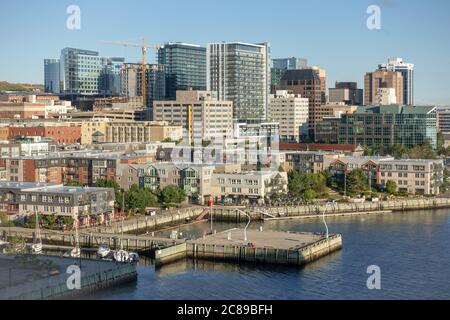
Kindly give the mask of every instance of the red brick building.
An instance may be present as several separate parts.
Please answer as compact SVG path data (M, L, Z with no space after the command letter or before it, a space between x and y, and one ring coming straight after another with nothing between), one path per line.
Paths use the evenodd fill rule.
M12 140L17 137L24 136L40 136L44 138L47 138L57 143L67 143L65 144L79 143L81 140L81 126L72 126L64 125L62 126L26 126L10 127L9 130L8 140Z

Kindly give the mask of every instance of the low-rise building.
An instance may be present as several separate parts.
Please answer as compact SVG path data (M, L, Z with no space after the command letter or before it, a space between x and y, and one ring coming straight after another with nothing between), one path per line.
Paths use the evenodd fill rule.
M286 172L270 171L255 171L251 172L225 173L214 173L212 177L211 187L211 191L214 201L217 203L250 204L263 204L267 203L271 196L276 193L286 193L287 191L288 180Z
M186 132L185 140L190 143L195 140L200 141L210 141L231 133L233 128L233 101L224 101L218 100L216 94L209 91L199 91L190 90L186 91L176 91L176 100L172 101L154 101L153 106L153 120L158 121L165 121L177 125L182 125Z
M324 171L324 159L337 159L345 154L341 153L335 153L316 151L280 151L281 159L281 165L284 171L288 172L293 171L297 171L301 173L320 173Z
M25 183L27 182L0 182L0 212L15 216L25 216L34 215L36 212L43 215L65 216L77 219L83 224L95 220L101 222L109 218L114 209L115 195L113 188L98 188L70 187L59 184Z

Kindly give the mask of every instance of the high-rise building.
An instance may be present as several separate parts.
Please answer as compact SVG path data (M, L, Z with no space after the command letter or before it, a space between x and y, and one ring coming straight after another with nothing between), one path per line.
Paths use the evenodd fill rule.
M281 79L286 71L287 70L303 69L307 67L307 59L292 57L290 58L286 58L272 59L271 78L271 93L274 94L275 92L275 86L279 85Z
M113 57L108 60L103 73L104 82L106 83L106 90L105 94L113 96L119 96L121 93L121 73L122 67L125 61L125 58L119 58Z
M285 74L282 78L279 85L276 86L277 90L288 90L295 94L299 94L303 97L309 99L309 109L308 113L309 131L309 138L314 140L315 124L322 119L317 118L316 109L325 104L326 102L326 75L325 71L317 67L311 67L306 69L296 70L287 70Z
M396 72L400 72L403 77L403 101L397 101L398 103L402 103L406 105L414 105L414 64L408 63L403 62L403 58L389 58L387 64L380 64L379 67L380 70L386 70Z
M289 70L302 69L307 67L307 59L292 57L290 58L284 58L272 59L272 68L279 69Z
M302 133L307 133L308 129L308 111L309 103L307 98L304 98L297 94L291 94L285 90L278 90L275 95L270 95L270 99L268 117L268 121L279 122L279 128L280 140L292 142L300 142L300 137Z
M365 80L364 95L364 105L375 105L380 101L377 101L377 95L379 92L378 88L390 88L395 89L396 100L400 105L404 101L403 96L403 77L401 73L392 71L384 70L378 70L366 73L364 80Z
M61 93L71 94L94 95L100 94L102 90L101 79L107 60L99 56L98 52L80 49L70 48L64 48L61 52L60 66L61 78Z
M269 44L265 43L259 44L253 44L238 42L209 43L207 50L207 80L208 90L217 92L218 100L226 100L233 101L234 109L234 117L237 122L258 122L263 121L267 118L267 113L270 85L270 66L269 62L270 50Z
M165 43L158 51L158 64L164 65L166 81L166 99L173 100L176 98L176 91L181 90L186 90L190 89L195 90L206 90L207 85L206 80L206 48L197 45L182 43Z
M45 92L48 93L52 93L56 94L60 93L60 60L58 59L45 59L44 62L44 80Z
M357 82L336 82L335 88L329 88L329 103L336 103L343 102L348 105L363 105L363 89L357 89Z
M164 65L146 64L145 75L147 90L146 89L147 97L147 108L151 109L154 100L165 100L166 87ZM142 65L139 63L125 63L121 70L121 96L134 97L142 96Z

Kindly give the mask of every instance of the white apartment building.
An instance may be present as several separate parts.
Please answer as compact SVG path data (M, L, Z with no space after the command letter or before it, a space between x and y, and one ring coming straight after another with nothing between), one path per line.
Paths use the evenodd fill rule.
M190 143L194 141L212 141L232 133L233 129L233 102L218 100L215 94L209 91L176 91L176 101L154 101L153 106L153 119L156 121L165 121L177 125L181 125L185 130L185 139Z
M292 94L285 90L278 90L275 95L270 95L270 99L268 117L270 121L279 123L279 130L280 140L299 142L301 133L306 133L308 129L308 118L309 98L303 98L298 94Z
M443 169L444 167L443 160L405 159L400 160L384 161L379 163L379 185L384 188L389 180L393 181L397 184L398 192L406 192L412 194L438 195L440 192L440 187L443 182Z
M287 172L269 171L253 171L251 172L221 173L213 173L211 184L211 193L215 202L218 203L225 203L244 204L248 203L257 204L264 204L270 197L273 193L283 193L287 192L288 186Z

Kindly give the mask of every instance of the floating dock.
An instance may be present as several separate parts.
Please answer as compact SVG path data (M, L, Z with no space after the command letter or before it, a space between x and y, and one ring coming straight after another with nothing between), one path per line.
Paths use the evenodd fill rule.
M155 254L156 262L159 265L171 262L178 259L185 258L216 260L238 262L248 262L274 264L294 265L299 266L307 264L342 248L342 237L340 234L330 235L327 239L325 236L311 233L300 233L267 231L247 230L247 241L245 241L244 229L232 229L226 231L207 236L196 240L189 240L184 243L161 250L157 250Z

